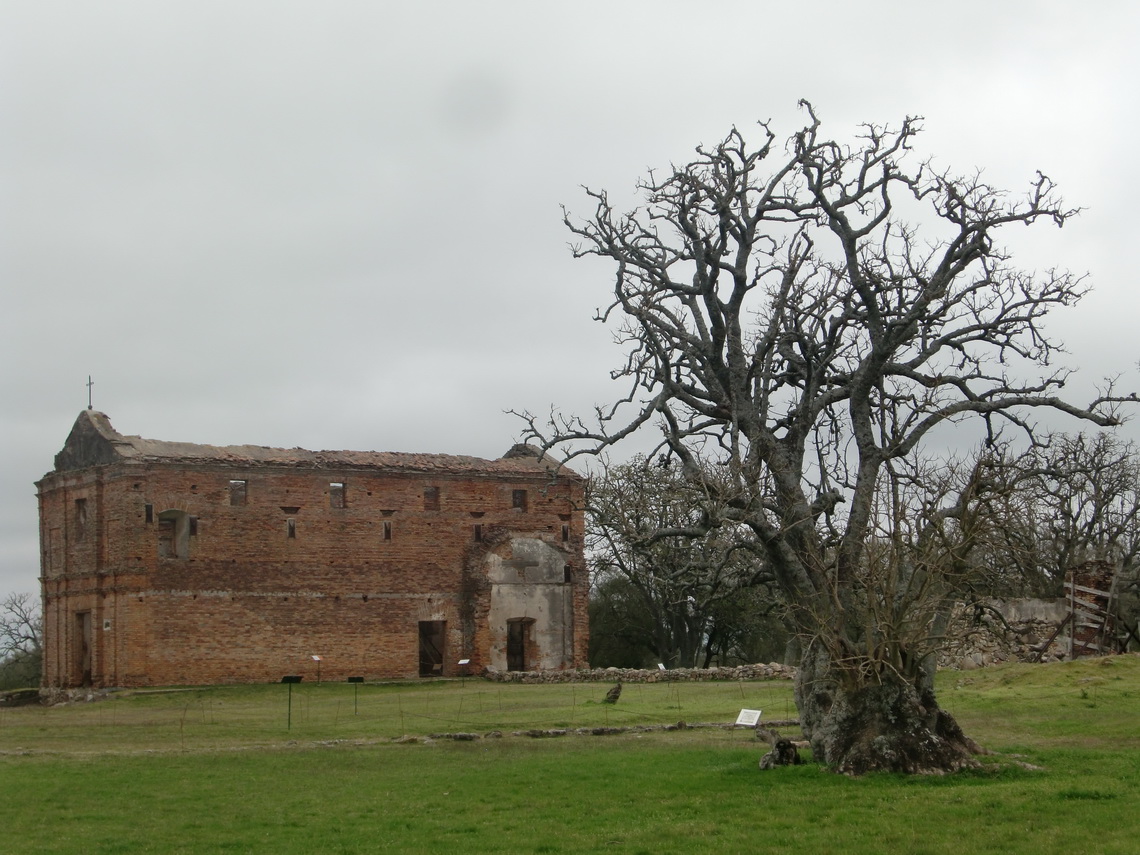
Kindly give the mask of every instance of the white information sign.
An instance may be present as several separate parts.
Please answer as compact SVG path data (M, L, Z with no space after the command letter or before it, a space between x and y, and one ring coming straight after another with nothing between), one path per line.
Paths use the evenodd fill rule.
M739 714L735 724L737 725L754 727L758 724L763 710L742 709Z

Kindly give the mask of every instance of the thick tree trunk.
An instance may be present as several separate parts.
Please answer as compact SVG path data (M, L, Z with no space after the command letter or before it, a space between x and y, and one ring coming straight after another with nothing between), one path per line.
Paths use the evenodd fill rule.
M804 735L810 741L814 759L840 773L856 775L877 771L929 774L940 774L978 766L974 755L983 751L963 733L951 715L938 707L929 676L920 676L913 684L899 675L889 675L875 682L848 689L820 644L806 644L795 682L795 696Z

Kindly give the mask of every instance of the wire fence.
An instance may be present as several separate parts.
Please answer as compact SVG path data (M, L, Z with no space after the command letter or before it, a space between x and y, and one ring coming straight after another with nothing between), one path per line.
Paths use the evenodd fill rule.
M96 703L75 702L51 707L25 707L0 711L0 751L23 747L51 750L113 750L118 742L135 750L260 744L291 739L384 741L406 736L456 732L501 733L547 729L645 728L682 723L730 727L742 708L765 710L765 718L787 720L796 716L789 682L780 680L748 682L626 684L617 703L605 703L607 684L500 684L471 679L423 684L337 683L146 690L109 693Z

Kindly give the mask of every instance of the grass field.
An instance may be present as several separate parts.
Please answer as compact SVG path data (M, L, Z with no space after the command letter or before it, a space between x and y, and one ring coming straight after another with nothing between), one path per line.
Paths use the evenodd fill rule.
M606 685L502 686L477 680L431 684L295 686L290 710L287 686L255 686L121 694L97 703L0 711L0 851L8 853L407 852L570 852L1053 853L1133 853L1140 850L1140 658L1131 656L1046 666L1012 666L940 675L940 698L973 737L997 752L980 772L937 778L874 775L854 780L827 774L811 764L762 773L755 767L763 749L745 729L707 728L538 739L510 734L520 730L732 721L741 707L763 708L767 719L795 716L786 682L628 685L615 707L599 703ZM504 737L395 743L394 736L503 731Z

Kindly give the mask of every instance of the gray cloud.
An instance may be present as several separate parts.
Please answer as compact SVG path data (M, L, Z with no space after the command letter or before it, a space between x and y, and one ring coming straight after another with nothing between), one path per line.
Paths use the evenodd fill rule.
M5 292L0 329L0 438L6 457L0 497L0 590L35 590L38 567L34 480L49 468L95 376L94 401L124 433L198 442L500 454L519 430L504 408L544 409L553 401L580 412L611 394L605 372L620 360L607 331L589 320L612 281L605 266L570 260L558 204L587 212L579 184L606 187L625 202L645 168L686 159L695 144L770 117L784 134L798 123L797 98L811 97L833 133L915 112L927 116L923 151L962 170L984 167L993 184L1019 190L1042 167L1087 212L1061 232L1015 238L1029 267L1057 264L1092 273L1095 294L1057 325L1086 381L1136 365L1126 232L1133 177L1119 166L1140 123L1131 89L1140 72L1132 48L1140 29L1133 3L1107 2L1079 10L1068 2L814 3L810 20L795 3L491 3L107 2L42 2L0 2L0 275Z

